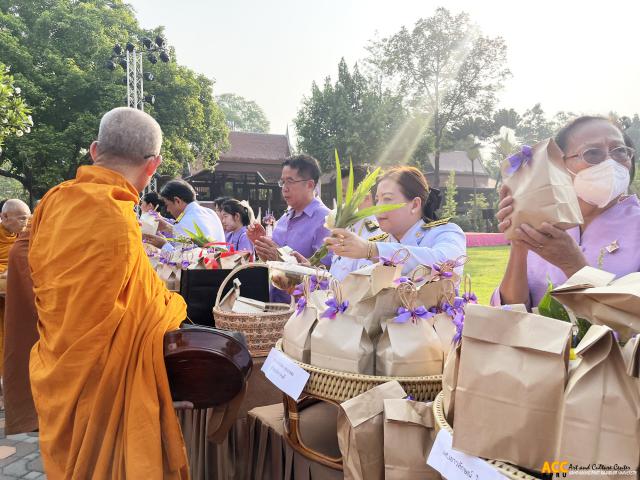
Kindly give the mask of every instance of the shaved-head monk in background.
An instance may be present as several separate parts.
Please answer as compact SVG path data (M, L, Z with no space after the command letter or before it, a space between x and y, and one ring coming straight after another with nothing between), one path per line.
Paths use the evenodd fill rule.
M189 476L184 444L172 402L163 356L163 338L166 331L177 329L186 317L186 305L181 297L168 291L153 269L145 254L134 207L161 162L162 131L156 121L143 111L122 107L110 111L102 117L97 140L90 148L93 165L79 167L75 178L51 189L36 208L32 222L29 258L39 322L39 339L31 352L30 373L33 396L39 419L40 443L45 472L50 479L183 479Z
M24 230L31 215L31 211L26 203L18 199L9 199L4 202L0 215L0 283L2 283L2 290L6 289L6 277L10 250L16 241L20 233ZM0 377L3 373L4 323L4 311L5 301L4 297L0 297Z
M4 202L0 215L0 273L6 272L7 268L9 251L15 242L19 234L24 230L31 215L30 207L20 199L9 199Z
M31 391L29 377L29 358L31 349L38 339L37 325L38 321L35 305L31 275L28 263L29 225L25 230L20 233L9 253L4 315L4 366L2 387L5 411L5 435L11 435L36 431L39 426Z

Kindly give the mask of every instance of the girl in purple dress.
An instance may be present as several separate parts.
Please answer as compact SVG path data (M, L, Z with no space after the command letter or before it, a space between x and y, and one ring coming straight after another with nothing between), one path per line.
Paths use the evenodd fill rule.
M531 307L537 306L547 289L549 280L556 287L583 267L588 265L622 276L640 270L640 204L636 195L628 195L628 188L634 176L635 151L631 141L616 124L603 117L582 116L572 121L558 132L555 141L564 153L565 165L572 176L584 221L583 225L564 231L544 223L538 231L525 223L515 230L519 239L512 242L508 265L501 284L491 299L494 305L524 303ZM504 231L510 226L513 200L508 189L503 186L497 216L500 230Z
M252 218L252 212L248 206L235 199L229 199L223 203L220 210L223 227L226 233L226 242L232 246L236 251L240 250L254 252L253 245L247 235L247 226L250 225Z

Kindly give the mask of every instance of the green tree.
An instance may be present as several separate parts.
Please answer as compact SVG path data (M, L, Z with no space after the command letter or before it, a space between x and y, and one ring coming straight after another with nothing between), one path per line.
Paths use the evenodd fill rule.
M523 114L516 130L516 135L521 138L523 143L531 145L552 136L555 130L554 122L550 121L546 116L541 104L537 103Z
M456 217L457 213L457 202L456 198L457 194L457 187L455 179L455 171L451 170L449 174L445 188L445 197L444 204L439 215L444 218L451 218Z
M2 146L6 138L10 136L21 137L25 133L29 133L33 124L29 109L21 95L21 89L14 84L14 79L10 72L9 68L0 62L0 155L2 152Z
M377 163L384 155L385 148L402 122L404 114L401 98L381 88L361 74L356 64L350 72L344 58L338 64L338 78L334 84L329 76L322 87L313 82L310 96L304 98L300 109L294 121L298 138L298 149L316 157L324 169L333 169L335 148L343 158L351 158L355 164L370 163Z
M467 209L466 216L470 221L475 231L484 231L484 221L482 217L482 210L489 207L488 201L483 193L479 193L470 195L470 199L465 202Z
M257 133L268 133L270 124L262 108L254 101L248 100L241 96L231 93L227 93L216 96L216 101L223 112L229 127L233 130Z
M498 110L494 113L492 118L493 122L493 134L499 134L501 127L506 127L513 130L517 129L521 119L520 115L513 109L503 109Z
M10 65L26 99L33 111L34 125L31 134L20 139L8 139L3 157L5 162L0 171L0 175L18 180L29 193L32 200L41 196L47 189L63 180L73 177L78 166L88 162L86 150L97 133L100 117L111 108L125 103L126 88L120 81L125 74L119 67L114 73L104 67L115 43L163 33L160 29L145 31L138 26L132 8L121 0L0 0L0 50L4 62ZM227 132L223 115L213 100L212 82L173 61L150 68L145 58L145 70L153 71L156 80L145 83L146 93L156 95L156 105L147 109L159 122L165 135L163 172L173 174L180 172L184 163L199 158L206 166L214 163L220 150L226 147Z
M411 32L405 26L393 36L372 43L369 48L370 56L369 61L393 82L397 83L399 90L407 96L412 107L425 114L429 120L427 124L434 141L434 153L435 187L439 184L439 160L445 134L459 126L469 117L485 115L492 110L496 100L496 92L502 87L503 82L510 73L506 66L506 45L501 37L492 38L482 35L466 13L454 14L444 8L438 8L432 17L418 20Z

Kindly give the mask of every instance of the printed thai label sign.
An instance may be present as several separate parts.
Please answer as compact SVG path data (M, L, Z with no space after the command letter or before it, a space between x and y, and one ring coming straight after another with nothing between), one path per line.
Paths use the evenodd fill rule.
M506 477L501 474L493 467L483 459L465 454L452 448L452 436L447 430L440 430L438 433L432 449L427 460L427 464L438 471L442 476L448 480L506 480Z
M265 375L276 387L295 400L299 398L301 393L309 378L310 374L300 367L279 350L272 348L268 356L263 365L261 370Z

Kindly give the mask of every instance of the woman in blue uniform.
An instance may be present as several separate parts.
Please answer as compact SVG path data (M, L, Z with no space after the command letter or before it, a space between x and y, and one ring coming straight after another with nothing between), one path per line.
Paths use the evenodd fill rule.
M381 176L376 187L375 200L377 205L405 203L403 207L377 216L379 227L385 233L367 240L346 229L332 229L332 236L325 240L331 251L340 256L356 259L366 259L375 261L379 258L392 258L400 249L405 249L410 253L403 265L403 274L407 274L420 264L429 265L447 260L454 260L466 254L466 237L460 227L452 223L448 223L448 219L438 220L435 212L439 207L441 193L434 189L430 189L424 176L417 168L404 166L392 168Z

